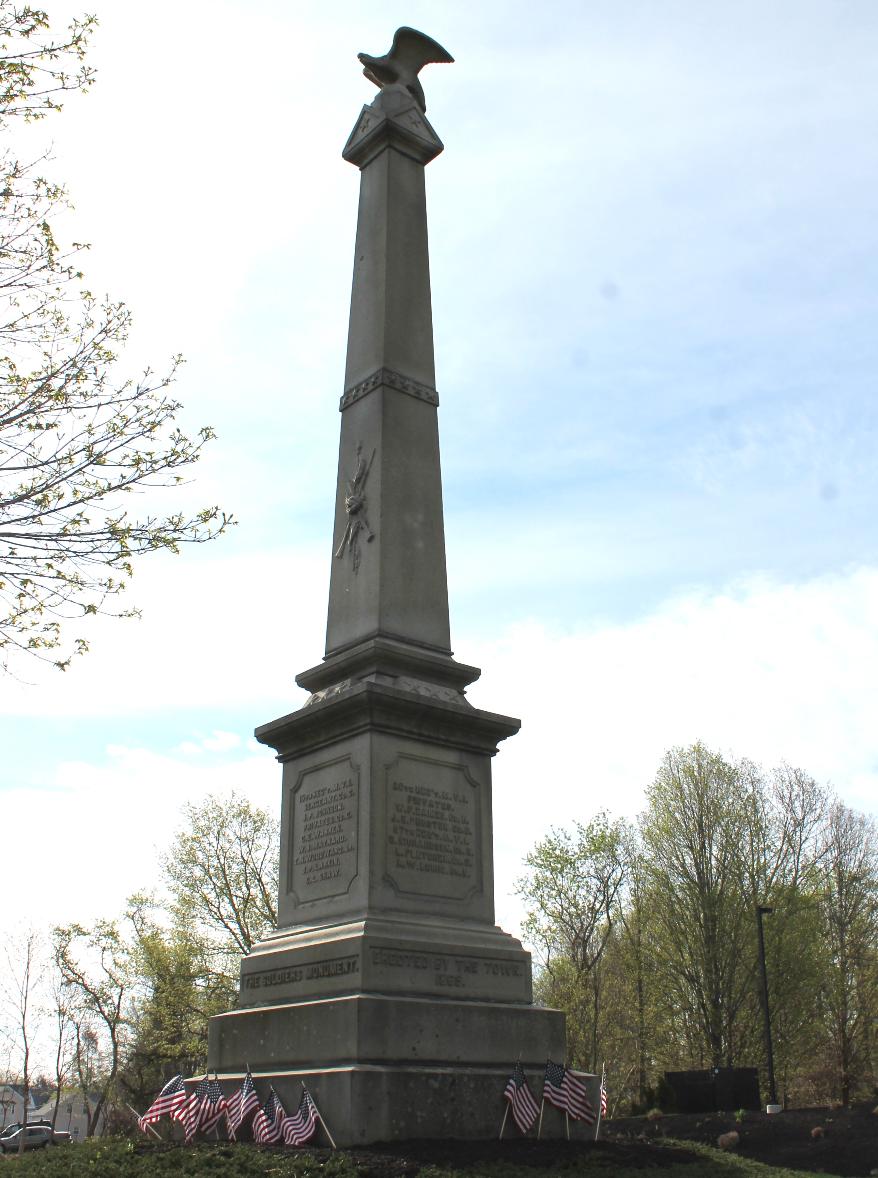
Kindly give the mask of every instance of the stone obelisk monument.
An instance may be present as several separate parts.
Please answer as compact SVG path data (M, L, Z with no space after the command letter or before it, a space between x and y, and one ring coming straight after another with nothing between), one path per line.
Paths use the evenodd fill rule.
M258 1085L270 1082L289 1109L295 1107L304 1080L340 1144L422 1137L495 1136L503 1113L502 1090L515 1060L539 1072L547 1057L565 1058L563 1015L532 1006L530 956L494 923L491 762L500 741L518 731L519 721L470 706L463 691L480 672L453 659L450 641L434 364L424 169L444 148L426 117L417 71L425 63L453 60L436 42L411 29L399 29L389 55L360 58L381 93L359 115L342 156L361 170L360 196L344 389L325 658L296 681L312 694L303 708L257 729L257 738L277 751L283 770L278 927L242 961L239 1009L211 1020L209 1067L229 1076L250 1067Z

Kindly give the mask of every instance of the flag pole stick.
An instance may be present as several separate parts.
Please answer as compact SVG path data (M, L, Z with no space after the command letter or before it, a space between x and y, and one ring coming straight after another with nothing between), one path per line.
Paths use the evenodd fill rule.
M541 1128L543 1117L544 1106L545 1102L544 1096L541 1100L540 1109L540 1113L539 1117L537 1139L539 1140L541 1136Z
M509 1111L509 1103L507 1102L506 1108L504 1114L501 1125L499 1135L499 1139L502 1139Z
M317 1117L328 1137L333 1150L337 1150L337 1146L328 1128L316 1103L310 1093L308 1091L308 1095L314 1106ZM302 1082L303 1092L307 1092L304 1082Z
M163 1139L153 1127L150 1123L147 1123L145 1127L150 1132L160 1141ZM126 1104L126 1106L135 1117L140 1125L140 1117L130 1104Z
M569 1116L568 1112L565 1109L565 1117L566 1137L569 1142L570 1137Z
M603 1099L603 1095L605 1080L605 1061L602 1061L602 1068L600 1086L598 1096L598 1113L595 1128L594 1140L597 1141L602 1117Z

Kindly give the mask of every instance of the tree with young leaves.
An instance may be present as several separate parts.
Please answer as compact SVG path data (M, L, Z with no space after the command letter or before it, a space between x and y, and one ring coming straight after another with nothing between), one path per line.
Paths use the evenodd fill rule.
M206 426L190 438L175 422L182 405L168 393L180 359L159 377L147 369L137 381L117 374L117 354L127 339L132 315L122 302L95 299L84 286L78 263L82 245L63 246L56 238L52 218L65 204L64 190L41 174L44 159L24 163L9 145L0 149L0 665L7 666L14 652L28 652L66 669L73 654L87 650L86 638L69 630L68 623L99 612L134 613L113 608L113 601L126 587L138 557L155 550L178 551L183 543L202 543L221 533L232 520L215 505L189 514L153 510L149 499L146 515L133 516L128 508L130 494L178 484L214 433ZM34 120L59 109L62 94L88 89L94 75L84 61L94 17L75 21L65 35L53 38L45 11L0 0L0 134L9 130L11 120Z
M846 1105L855 1093L868 1091L871 1037L878 1017L878 828L872 819L837 802L829 811L823 831L819 899L823 952L821 961L822 977L818 992L818 1016L835 1090Z
M202 1072L206 1065L208 1020L233 1006L236 988L215 972L215 962L205 956L205 940L188 923L169 925L152 897L136 896L129 900L127 916L133 935L133 961L138 980L132 1006L130 1040L119 1079L128 1103L142 1108L172 1074Z
M276 926L277 912L279 824L273 817L233 792L230 796L210 795L200 804L184 806L185 825L177 832L163 861L166 883L172 898L171 909L175 926L188 929L201 943L201 955L223 985L236 985L239 961L261 937Z
M744 856L742 837L745 809L737 767L699 743L687 749L676 748L667 753L647 794L648 806L641 824L653 904L654 933L660 941L663 981L681 1019L700 1026L706 1064L716 1067L733 1064L739 1012L753 990L753 899L743 887Z
M97 1099L89 1111L87 1135L93 1136L107 1108L121 1063L131 1020L131 1001L137 981L136 964L132 943L116 921L101 920L90 929L74 924L54 929L54 955L69 1001L69 1009L74 1029L74 1065L82 1095L88 1101L91 1093L97 1092Z
M541 997L568 1010L571 1014L570 1026L575 1038L570 1055L580 1066L591 1066L597 1063L602 991L601 960L618 914L618 898L626 876L626 831L623 823L600 813L587 824L575 823L573 834L553 829L524 860L528 871L518 882L516 889L524 902L527 914L523 926L524 938L538 949L544 973L537 986Z

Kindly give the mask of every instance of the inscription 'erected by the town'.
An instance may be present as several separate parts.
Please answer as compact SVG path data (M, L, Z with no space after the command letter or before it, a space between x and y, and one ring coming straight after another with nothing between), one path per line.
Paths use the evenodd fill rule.
M357 871L357 837L356 833L358 776L349 759L342 761L314 769L305 774L295 794L295 803L292 809L292 849L289 887L301 901L318 899L346 892Z
M479 885L476 867L477 827L475 790L460 767L402 757L387 770L387 799L386 871L389 878L399 890L419 894L464 899Z

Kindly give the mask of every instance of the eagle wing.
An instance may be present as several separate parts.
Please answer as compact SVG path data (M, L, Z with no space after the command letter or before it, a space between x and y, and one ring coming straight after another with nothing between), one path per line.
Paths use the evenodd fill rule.
M428 63L451 63L455 60L437 41L412 28L403 26L395 32L391 49L387 56L397 64L401 70L415 74Z

